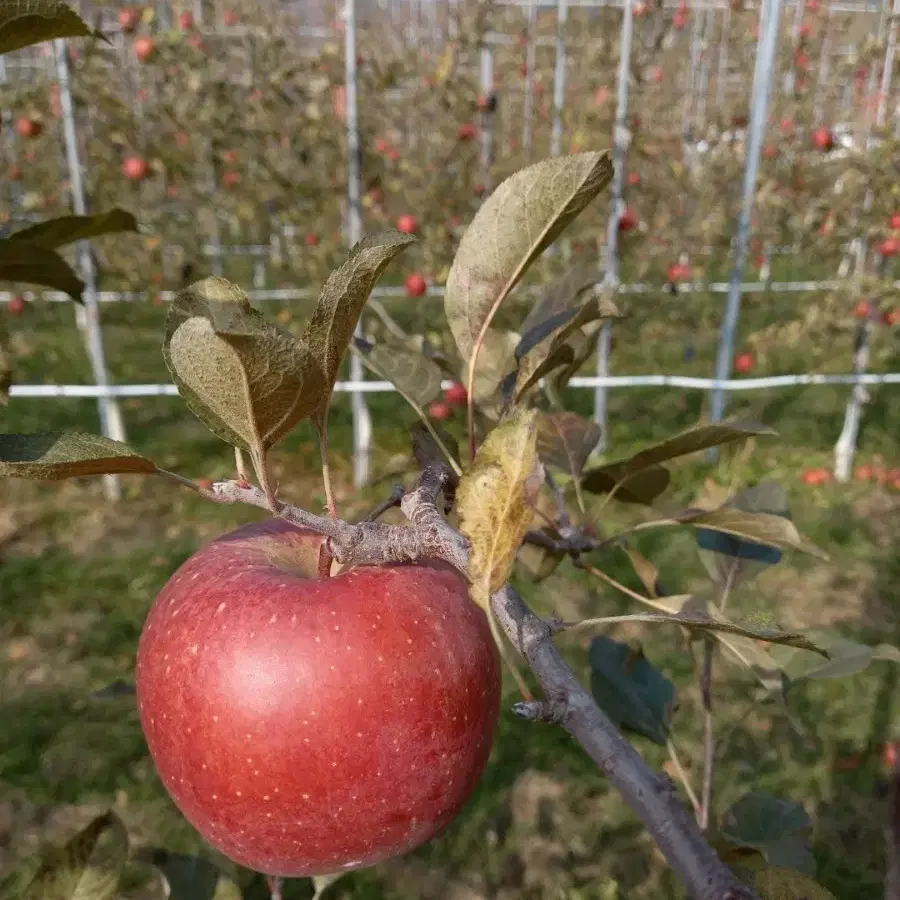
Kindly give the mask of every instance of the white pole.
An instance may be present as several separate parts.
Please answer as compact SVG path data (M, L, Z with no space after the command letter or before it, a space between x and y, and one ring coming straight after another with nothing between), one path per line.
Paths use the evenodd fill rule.
M480 165L485 191L489 193L492 188L492 171L493 154L492 149L495 114L492 105L495 101L494 84L494 72L493 47L485 43L480 49L480 84L482 96L491 104L482 114L481 142L480 153Z
M355 0L345 0L344 6L346 113L348 169L347 198L348 205L347 228L348 243L352 248L362 237L361 196L361 174L360 170L361 154L358 111L358 93ZM354 391L352 395L354 486L361 487L369 481L372 434L371 416L362 393ZM355 353L350 356L350 368L351 382L362 382L365 375L361 361ZM362 336L361 322L357 327L356 334Z
M556 157L561 156L562 146L562 135L563 125L562 120L565 96L566 68L567 64L565 35L568 16L568 5L567 0L557 0L557 18L556 51L553 92L553 107L551 133L551 156Z
M603 282L606 287L618 287L617 247L624 179L624 159L631 138L626 126L633 26L633 0L624 0L621 30L613 156L614 169L608 226ZM598 386L595 391L594 406L594 419L601 427L601 437L597 447L598 453L608 449L608 411L606 386ZM597 374L600 378L609 375L609 358L612 334L611 323L607 321L602 328L598 345Z
M752 106L742 190L742 204L737 224L734 266L732 270L716 365L716 381L726 381L730 373L741 302L741 282L748 249L762 141L767 117L769 98L781 13L781 0L764 0L761 12L760 31L761 36L757 49L752 95ZM726 395L720 387L711 394L710 421L717 422L723 419ZM708 458L715 458L715 453L709 453Z
M863 407L869 398L865 385L861 381L854 384L845 412L845 418L841 433L835 446L835 479L841 483L850 479L853 462L856 454ZM880 90L876 105L875 126L879 130L885 126L887 107L887 98L890 88L897 41L897 22L900 15L900 0L894 0L888 31ZM854 353L854 371L860 376L864 375L868 366L871 322L867 319L859 325ZM866 256L866 239L862 237L854 240L855 260L854 283L859 284L863 274ZM869 188L864 201L865 210L870 209L873 202L873 192ZM866 139L867 149L871 149L871 127Z
M97 298L96 274L90 243L80 240L75 246L79 270L85 285L83 305L76 308L76 320L84 335L95 384L105 388L109 383ZM70 180L73 210L76 215L87 215L87 207L78 144L66 44L65 39L56 39L54 43L56 69L60 92L60 100L68 171ZM120 441L126 441L124 424L118 403L109 396L97 400L102 432L106 437ZM108 500L118 500L122 494L118 476L104 476L104 490Z
M523 119L524 117L522 144L523 153L526 160L530 160L532 146L534 99L534 72L536 57L535 51L537 8L537 0L529 0L527 26L526 63L526 75Z

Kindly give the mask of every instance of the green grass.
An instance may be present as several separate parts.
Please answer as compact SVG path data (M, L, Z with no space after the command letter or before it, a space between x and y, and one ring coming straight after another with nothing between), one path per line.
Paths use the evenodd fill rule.
M40 839L64 836L46 812L116 805L136 842L192 852L202 845L166 797L151 766L131 701L91 701L91 692L131 675L139 629L154 598L169 576L203 541L260 514L248 508L218 507L158 479L126 478L123 502L106 505L98 482L47 484L0 482L0 845L0 874L32 856ZM520 722L508 711L517 694L510 683L491 764L471 804L443 836L410 857L340 880L330 896L369 898L669 898L680 892L633 817L584 753L561 730ZM718 469L694 460L676 466L667 509L692 501L707 477L746 483L772 476L787 484L797 526L831 555L829 563L793 556L733 595L734 612L771 611L786 625L827 625L859 640L900 643L900 561L895 548L898 495L870 483L808 488L797 476L807 466L829 465L848 389L818 387L737 394L730 409L775 425L781 438L760 440L749 459L726 453ZM754 704L754 686L743 671L722 661L716 669L717 729L726 738L716 776L720 810L752 787L804 802L814 821L813 842L820 880L840 898L880 898L883 864L880 749L886 740L900 738L900 703L896 667L880 662L855 678L800 685L785 709ZM754 297L745 303L740 346L753 346L760 359L756 374L850 370L853 322L825 297ZM613 372L710 374L722 297L628 299L629 320L617 326ZM123 402L131 443L166 467L193 476L231 476L231 454L172 397ZM331 420L339 504L346 517L364 514L408 467L410 413L396 395L369 395L375 425L374 486L355 496L351 487L349 399L341 394L334 401ZM50 304L29 309L14 340L16 382L88 382L91 374L68 306ZM613 456L697 423L706 399L697 391L627 389L609 395ZM102 307L110 367L116 382L168 381L159 352L164 308L124 303ZM674 680L680 692L673 734L696 782L702 720L690 656L673 630L617 628L614 637L642 640L648 656ZM521 586L536 609L571 617L635 611L631 602L565 564L546 584ZM274 453L274 467L285 497L309 509L324 504L314 432L304 424ZM689 530L649 533L637 546L658 565L669 591L709 590ZM93 400L13 400L3 414L7 431L97 427ZM896 389L878 387L865 411L860 458L897 465L900 412ZM440 301L394 302L391 309L410 327L440 327ZM875 370L897 371L897 342L882 328L874 336ZM592 561L634 589L641 587L623 559L609 552ZM587 672L586 638L560 639L576 672ZM612 503L601 518L609 531L632 520L636 512ZM637 739L640 750L655 767L665 763L664 750ZM572 408L589 412L591 392L571 392ZM307 882L290 884L288 898L310 896ZM147 897L136 884L121 896ZM302 309L292 306L292 325L302 322ZM688 341L697 355L683 358ZM859 766L845 763L859 751Z

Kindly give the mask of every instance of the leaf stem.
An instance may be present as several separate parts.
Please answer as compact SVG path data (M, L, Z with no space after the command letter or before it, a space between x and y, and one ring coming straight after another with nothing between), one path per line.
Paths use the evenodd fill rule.
M329 454L328 425L328 415L327 410L321 424L317 429L318 433L324 487L326 496L326 502L329 515L333 518L338 518L331 477Z
M666 745L668 753L677 774L693 807L695 814L699 820L701 810L701 806L685 770L682 765L674 744L671 738L669 738Z
M268 459L265 450L251 452L251 459L256 472L260 487L265 495L270 511L277 513L279 510L279 505L273 488L268 467Z
M235 462L238 479L244 481L250 482L249 471L243 451L240 447L235 447Z
M453 470L457 477L461 477L462 471L460 465L455 459L452 454L438 435L436 430L425 412L418 405L414 405L414 408L419 415L425 427L445 457L452 470Z
M704 774L702 788L702 797L698 823L705 831L709 826L713 791L715 762L715 748L712 696L712 671L714 651L714 641L709 636L704 639L704 654L703 665L700 677L700 685L704 714Z
M671 615L670 609L664 604L643 596L617 581L601 570L591 566L582 565L581 568L637 601L653 608L661 610Z

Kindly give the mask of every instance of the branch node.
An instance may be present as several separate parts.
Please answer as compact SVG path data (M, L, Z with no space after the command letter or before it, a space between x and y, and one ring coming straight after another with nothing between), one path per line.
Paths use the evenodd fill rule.
M518 716L529 721L539 721L558 724L562 722L568 710L568 704L564 701L546 700L544 701L527 701L519 702L513 705L513 712Z

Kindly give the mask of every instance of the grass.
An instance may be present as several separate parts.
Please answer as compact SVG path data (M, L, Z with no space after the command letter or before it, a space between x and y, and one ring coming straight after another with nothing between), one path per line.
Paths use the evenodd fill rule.
M109 506L97 482L0 484L0 874L32 858L43 840L58 840L92 812L114 804L137 844L197 853L202 843L164 794L146 752L131 700L91 700L91 693L131 675L139 630L153 599L176 567L206 540L260 514L256 510L216 506L159 479L126 478L123 502ZM679 890L646 836L592 763L561 730L520 722L508 711L517 694L508 684L499 734L488 771L469 807L442 837L411 856L341 880L331 890L334 898L564 898L570 900L679 897ZM804 802L814 822L812 837L819 880L840 898L876 898L884 893L880 747L900 735L898 668L881 662L854 678L800 684L786 708L755 703L753 684L743 671L723 661L716 668L716 722L723 744L717 778L718 811L752 788ZM692 501L707 478L747 483L772 476L787 484L797 526L830 554L830 563L793 556L734 593L734 612L773 611L786 626L822 624L863 641L900 643L900 562L894 540L899 496L871 482L808 488L797 477L806 466L828 465L847 396L847 388L818 387L736 394L730 409L774 425L782 437L757 441L753 455L726 453L716 469L696 459L676 466L667 509ZM849 370L854 326L841 299L757 296L745 302L741 346L753 347L759 361L755 374ZM650 296L627 301L631 318L617 327L614 372L711 373L722 298ZM163 466L191 476L231 477L232 455L172 397L123 401L130 441ZM369 395L375 425L374 486L355 495L351 483L349 401L344 394L334 400L331 423L338 505L345 517L363 515L409 467L407 442L412 415L395 395ZM50 304L29 309L13 345L17 383L88 382L91 374L67 305ZM700 392L629 389L609 395L613 456L697 423L706 400ZM159 351L164 309L150 305L103 306L104 330L114 382L168 381ZM673 630L622 627L609 632L620 639L641 639L647 654L679 687L673 735L696 783L703 725L691 658ZM573 618L635 611L630 601L566 565L540 587L521 582L535 608ZM314 433L304 424L274 453L274 469L285 496L312 510L324 505ZM689 530L648 533L637 546L657 564L670 591L710 591ZM93 400L13 400L4 414L4 431L97 427ZM859 458L897 466L900 408L894 388L876 388L865 411ZM875 370L897 371L897 340L879 328L872 343ZM436 328L442 319L438 302L394 309L410 326ZM634 589L641 587L621 557L604 553L592 561ZM586 636L560 639L576 672L587 673ZM631 522L634 511L613 503L602 515L605 530ZM131 900L154 896L133 870L120 893ZM265 308L294 326L302 322L302 309L274 304ZM638 738L635 742L652 765L664 765L665 751ZM287 898L311 896L307 881L288 884ZM573 409L589 412L590 392L572 392ZM258 880L247 896L265 896Z

